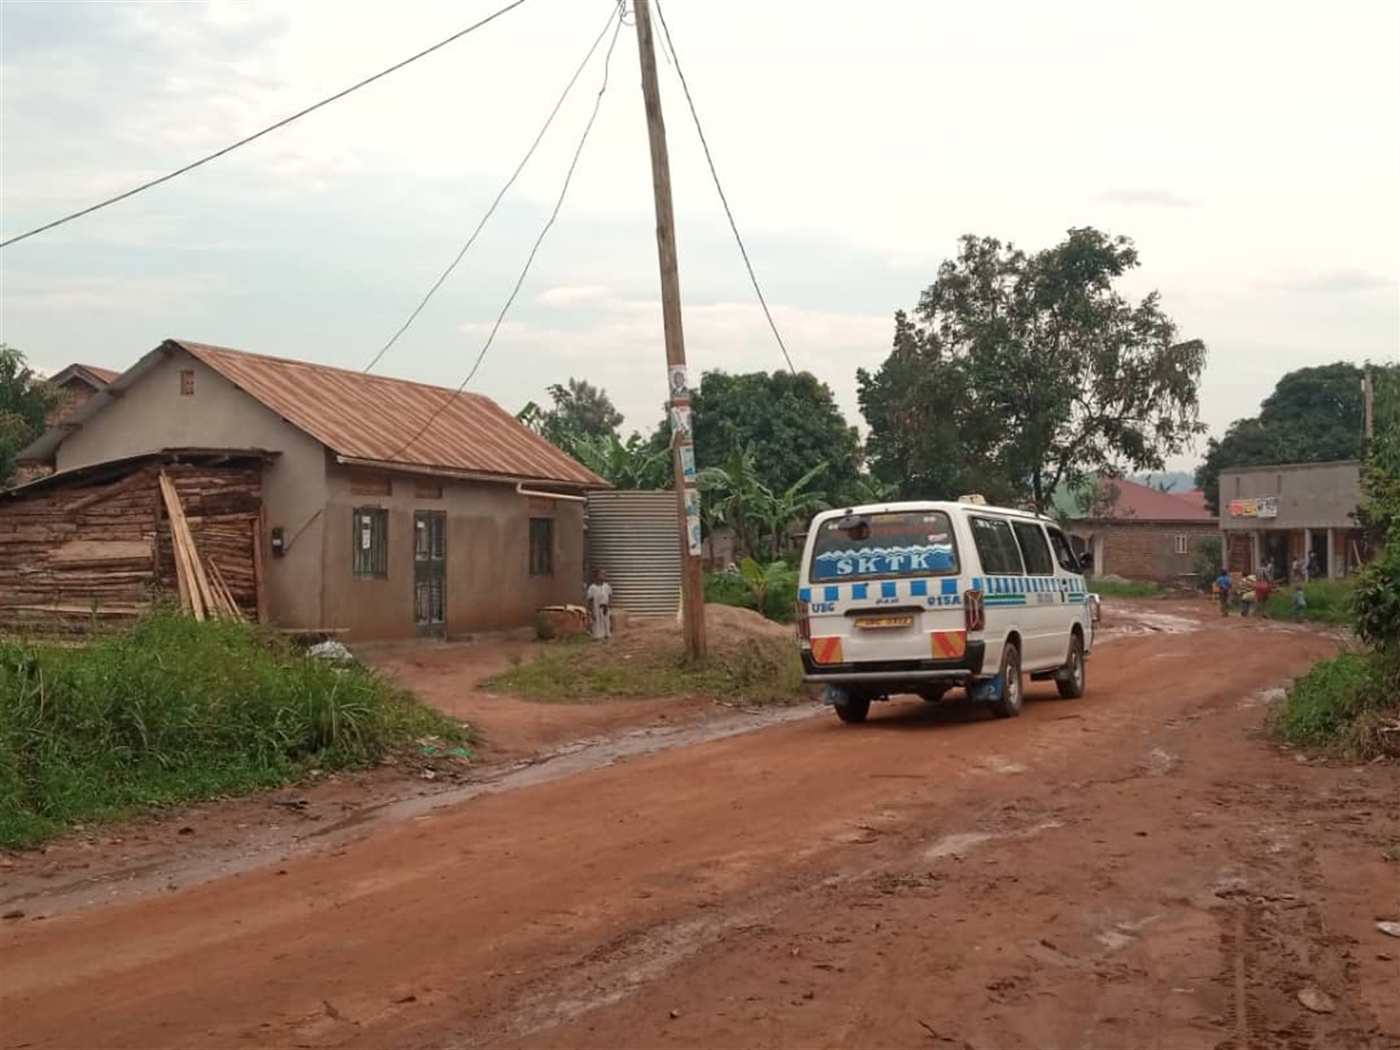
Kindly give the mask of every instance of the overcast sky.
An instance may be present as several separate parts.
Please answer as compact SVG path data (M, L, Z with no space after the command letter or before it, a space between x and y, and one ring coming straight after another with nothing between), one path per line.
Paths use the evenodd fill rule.
M1087 224L1135 239L1144 264L1128 286L1136 295L1157 287L1184 334L1209 344L1202 413L1214 433L1255 410L1283 372L1339 359L1395 360L1400 341L1400 11L1396 3L1083 3L665 0L664 6L731 204L795 364L829 382L854 423L856 367L877 368L889 349L894 310L912 307L962 233L993 235L1036 250ZM176 181L3 251L3 338L50 371L75 361L121 369L169 335L354 368L364 368L459 249L521 157L611 9L611 0L530 0L486 28L385 80ZM0 2L3 75L3 228L7 237L219 148L484 16L505 2ZM560 215L473 386L513 411L571 375L605 386L631 425L648 430L659 417L665 386L650 176L634 31L620 37L602 110ZM531 163L464 262L377 371L455 386L468 369L551 209L602 78L602 47ZM782 367L726 225L671 66L660 63L673 167L688 353L693 371Z

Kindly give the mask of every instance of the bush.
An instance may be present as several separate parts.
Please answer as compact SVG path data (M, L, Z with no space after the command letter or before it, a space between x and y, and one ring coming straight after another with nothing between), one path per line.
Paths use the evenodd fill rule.
M756 610L756 603L748 585L741 576L735 573L712 572L705 575L705 598L707 603Z
M167 610L140 621L127 633L79 647L0 641L0 847L38 842L70 823L119 815L138 807L247 791L284 782L310 767L345 768L370 764L390 750L426 734L461 742L467 734L370 670L306 657L275 633L253 625L199 622Z
M762 566L750 559L745 559L742 575L731 573L707 573L705 579L706 602L758 611L770 620L784 624L793 622L798 588L798 572L785 560Z
M1390 655L1395 661L1400 662L1400 530L1393 530L1391 540L1383 557L1364 568L1357 578L1352 605L1355 615L1357 633L1363 640Z
M1400 733L1388 731L1400 715L1400 673L1377 653L1347 652L1319 663L1294 683L1274 723L1278 735L1292 744L1335 748L1357 758L1400 753Z
M1304 592L1307 602L1303 617L1304 621L1336 625L1351 623L1353 594L1355 589L1355 580L1341 580L1321 579L1304 584ZM1290 585L1278 586L1268 598L1267 612L1270 617L1284 619L1292 617L1294 587Z

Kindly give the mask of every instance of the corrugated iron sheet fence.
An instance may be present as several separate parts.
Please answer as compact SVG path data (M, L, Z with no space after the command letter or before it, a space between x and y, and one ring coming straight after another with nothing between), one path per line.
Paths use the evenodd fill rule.
M681 565L675 493L668 491L622 491L589 494L587 506L587 559L590 571L602 568L613 588L614 607L638 615L673 615L679 607Z

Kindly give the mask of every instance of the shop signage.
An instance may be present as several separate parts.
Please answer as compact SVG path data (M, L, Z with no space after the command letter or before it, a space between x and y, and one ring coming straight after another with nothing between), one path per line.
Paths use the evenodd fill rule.
M1277 497L1261 497L1257 498L1232 500L1229 504L1229 514L1231 518L1249 518L1270 519L1278 517Z

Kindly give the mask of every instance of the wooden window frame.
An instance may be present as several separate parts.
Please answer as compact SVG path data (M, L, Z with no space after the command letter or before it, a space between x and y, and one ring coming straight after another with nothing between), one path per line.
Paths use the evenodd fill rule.
M388 578L388 508L372 506L362 506L352 509L352 574L355 579L383 580ZM362 546L362 531L367 520L371 531L371 542L369 548Z
M528 565L529 575L533 578L552 578L554 574L554 533L555 519L548 517L530 517L528 528ZM537 534L537 528L543 533L543 544Z

